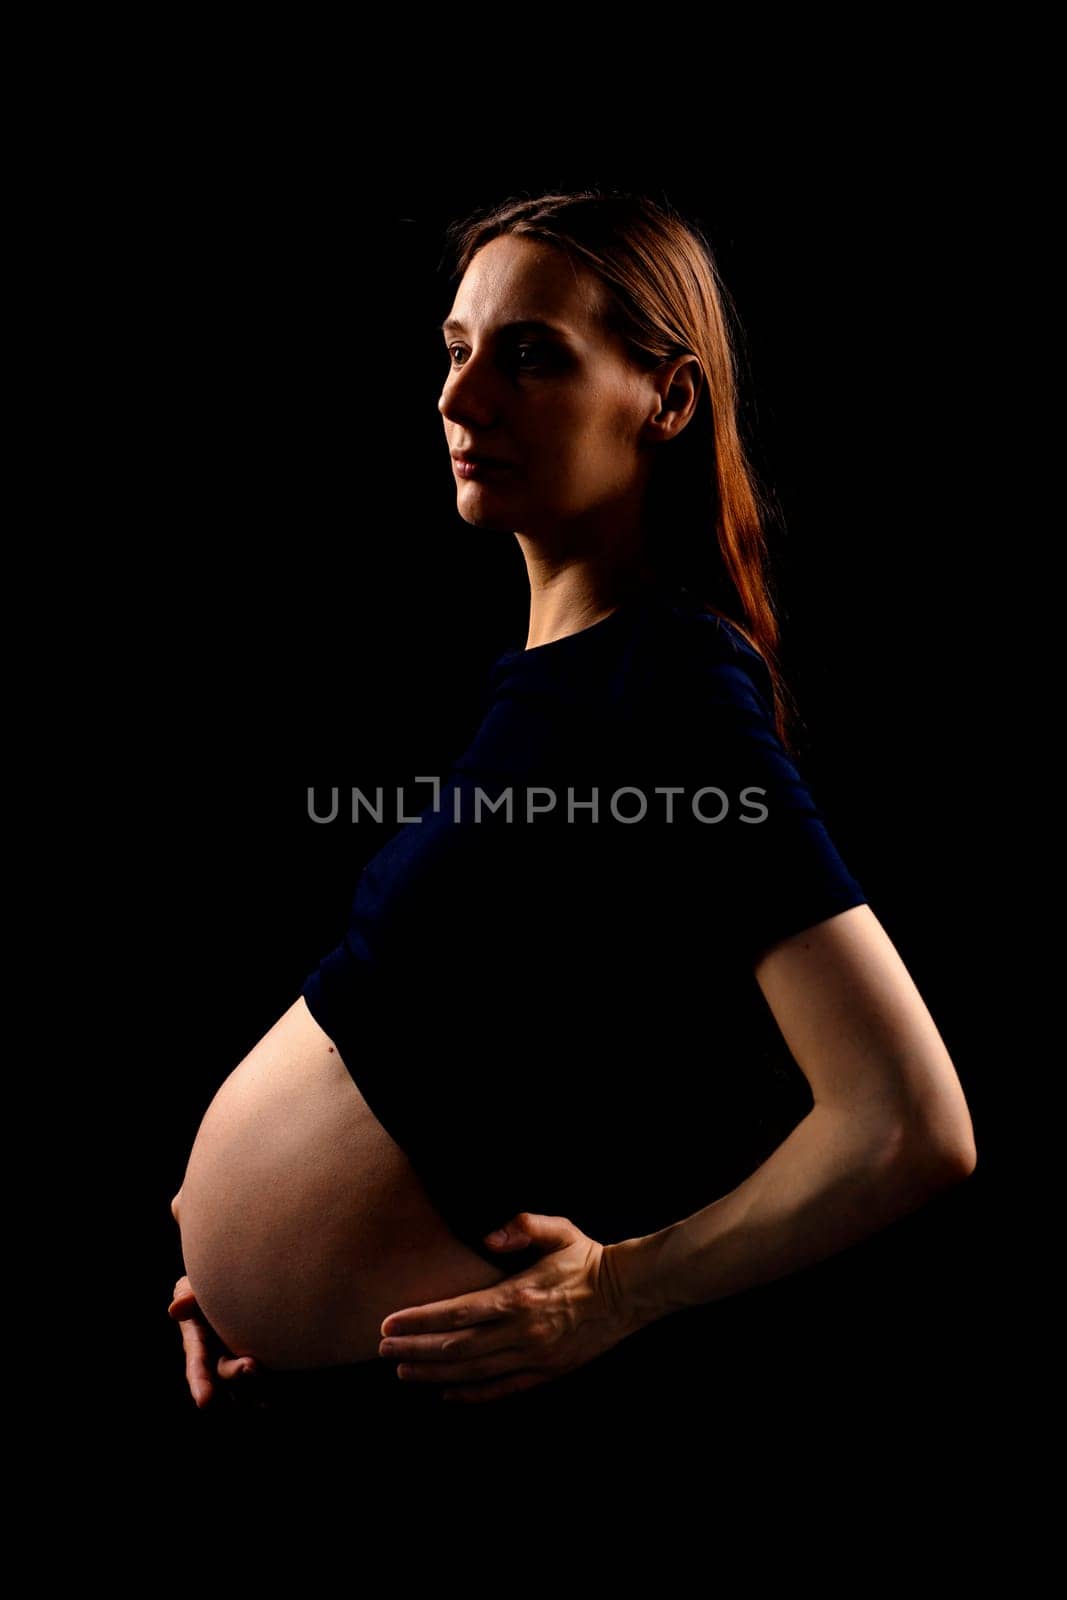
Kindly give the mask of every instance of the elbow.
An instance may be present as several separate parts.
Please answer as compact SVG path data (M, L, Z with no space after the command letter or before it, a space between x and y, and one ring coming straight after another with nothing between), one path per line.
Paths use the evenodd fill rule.
M961 1124L950 1128L931 1120L898 1131L896 1147L903 1166L919 1185L935 1191L950 1187L967 1179L974 1173L977 1163L977 1148L969 1117Z
M969 1179L977 1167L977 1149L971 1115L959 1077L946 1056L940 1072L917 1073L913 1070L904 1077L904 1090L887 1109L889 1161L910 1182L925 1189L940 1190Z
M928 1159L928 1169L935 1187L946 1188L964 1181L973 1174L977 1163L977 1153L973 1138L966 1142L961 1141L949 1148L940 1147L931 1153Z

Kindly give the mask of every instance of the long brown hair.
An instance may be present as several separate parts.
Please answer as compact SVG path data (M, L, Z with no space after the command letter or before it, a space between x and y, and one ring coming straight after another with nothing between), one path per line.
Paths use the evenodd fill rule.
M696 412L677 438L658 452L647 500L648 559L657 578L687 591L706 609L731 622L766 663L773 688L776 732L791 752L791 726L801 720L779 664L780 622L766 529L776 512L743 448L739 424L736 338L742 338L740 321L703 230L668 202L637 193L592 188L578 191L508 199L450 224L446 231L454 281L462 277L476 252L498 234L512 233L548 242L597 274L609 292L606 321L622 338L635 362L650 369L683 353L697 356L704 376Z

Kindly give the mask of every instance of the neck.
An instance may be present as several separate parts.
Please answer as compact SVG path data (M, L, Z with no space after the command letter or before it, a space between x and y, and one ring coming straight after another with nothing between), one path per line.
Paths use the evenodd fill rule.
M655 580L643 548L644 540L640 525L616 519L608 537L578 537L577 530L549 535L543 532L517 531L515 536L523 552L530 586L530 613L526 649L546 644L596 623Z
M532 561L528 558L527 564L530 581L530 614L526 649L534 648L583 629L607 616L649 584L650 576L642 562L620 567L617 563L607 567L580 560L574 560L561 564Z

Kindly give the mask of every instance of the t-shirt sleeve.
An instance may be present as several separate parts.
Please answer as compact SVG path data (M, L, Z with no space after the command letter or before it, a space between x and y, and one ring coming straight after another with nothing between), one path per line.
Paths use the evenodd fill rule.
M676 751L683 748L686 793L678 798L684 818L684 862L694 890L713 911L731 949L750 962L772 944L866 901L866 892L839 850L807 779L780 740L774 723L771 679L763 660L734 632L710 616L692 622L700 631L687 637L682 684L674 699L674 715L667 718Z

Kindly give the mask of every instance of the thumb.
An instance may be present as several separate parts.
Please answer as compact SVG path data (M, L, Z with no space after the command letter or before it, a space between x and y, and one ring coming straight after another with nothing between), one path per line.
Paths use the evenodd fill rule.
M487 1244L494 1248L505 1250L527 1247L532 1242L546 1247L553 1246L561 1247L571 1242L579 1231L565 1218L535 1213L522 1212L517 1214L503 1227L485 1236Z

